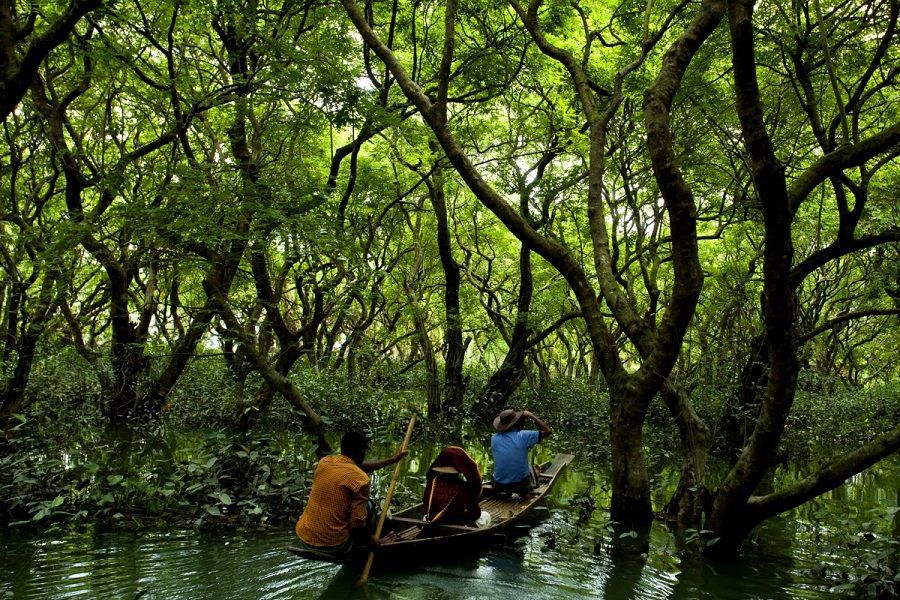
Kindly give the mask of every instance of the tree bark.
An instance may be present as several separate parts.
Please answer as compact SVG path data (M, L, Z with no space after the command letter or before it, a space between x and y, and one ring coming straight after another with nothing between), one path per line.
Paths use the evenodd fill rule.
M757 81L752 22L753 7L752 0L732 0L728 7L738 115L749 155L752 174L763 212L765 233L763 267L764 291L764 318L769 369L769 374L756 427L735 463L716 492L707 525L720 539L708 551L721 554L732 554L753 526L745 517L748 501L770 466L794 398L798 370L794 334L795 311L790 276L793 257L789 200L783 166L777 160L771 140L766 130Z
M33 38L20 57L16 47L16 38L27 37L28 31L17 29L10 9L13 3L4 1L0 3L0 122L4 121L22 99L35 80L40 64L52 50L66 41L82 17L101 6L102 0L72 0L58 19L49 25L45 32ZM37 10L37 4L33 3L32 10Z
M709 428L693 409L686 391L667 380L660 393L679 430L680 440L680 451L682 459L681 475L675 492L662 512L664 520L700 530L706 494L705 483L706 469L712 443L712 438Z
M444 298L445 318L445 350L443 400L441 411L445 416L456 417L460 415L466 386L463 377L463 364L466 347L463 341L462 322L460 310L460 266L453 257L444 186L443 170L438 162L432 171L431 177L426 181L437 224L437 245L445 282ZM432 151L435 152L439 149L432 143Z

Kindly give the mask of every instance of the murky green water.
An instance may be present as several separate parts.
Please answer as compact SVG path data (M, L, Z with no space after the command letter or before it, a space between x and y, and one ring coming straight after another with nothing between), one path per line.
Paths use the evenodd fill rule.
M891 507L897 507L899 461L887 461L789 516L770 522L739 564L709 564L697 559L694 552L679 553L674 537L660 526L654 526L646 553L621 555L613 551L605 513L601 510L588 511L589 496L599 508L608 501L603 476L576 462L560 481L545 506L535 516L534 526L507 544L484 549L480 555L464 557L448 556L429 564L381 569L376 561L374 577L362 591L353 588L360 570L301 560L283 549L294 540L290 522L282 530L210 534L196 532L59 534L36 539L0 529L0 598L159 598L389 598L435 600L473 598L572 598L577 597L670 599L789 598L852 597L853 591L833 587L844 582L843 571L852 579L860 562L875 557L875 545L891 542ZM401 486L408 498L420 487L420 471L429 461L432 449L409 460L411 472ZM813 575L813 569L825 571L826 579ZM376 486L387 478L383 472Z

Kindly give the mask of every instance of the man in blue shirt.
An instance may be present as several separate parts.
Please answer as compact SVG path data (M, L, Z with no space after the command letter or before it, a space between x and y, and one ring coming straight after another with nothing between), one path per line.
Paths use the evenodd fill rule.
M544 422L529 411L517 411L507 408L494 419L493 425L497 432L491 437L491 447L494 463L493 486L495 490L511 492L524 492L537 487L539 469L531 465L528 456L529 449L551 434L552 430ZM524 430L525 418L533 420L539 430Z

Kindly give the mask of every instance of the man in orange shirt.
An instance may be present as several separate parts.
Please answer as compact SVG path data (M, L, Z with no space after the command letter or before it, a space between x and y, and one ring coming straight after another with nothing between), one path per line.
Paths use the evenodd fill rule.
M369 498L370 486L369 473L397 462L406 455L406 451L398 452L391 457L383 460L364 462L368 444L365 436L355 431L349 431L341 438L341 454L323 457L319 462L314 474L312 486L306 506L294 529L302 545L317 552L342 556L351 550L355 538L367 538L375 517L375 505Z

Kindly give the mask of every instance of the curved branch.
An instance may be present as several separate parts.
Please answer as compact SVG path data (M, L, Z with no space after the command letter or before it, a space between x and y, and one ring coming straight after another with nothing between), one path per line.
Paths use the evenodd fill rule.
M754 515L754 520L758 522L796 507L839 486L846 480L900 449L900 425L854 451L835 458L823 466L816 472L786 489L763 496L752 496L748 502L748 507Z
M830 320L798 337L798 343L804 343L825 332L834 329L842 324L854 320L874 316L885 316L900 315L900 309L874 309L870 310L842 314Z
M4 121L15 108L34 81L39 65L53 49L65 42L76 25L83 16L101 6L101 0L72 0L63 15L49 27L49 29L32 41L21 60L16 64L2 64L3 77L0 81L0 121ZM15 48L0 48L0 56L15 57ZM5 21L13 17L4 9L0 17ZM7 29L12 27L11 23L1 23L0 28Z
M568 321L582 317L582 313L579 311L575 311L564 314L553 323L541 332L530 339L526 343L526 349L532 348L539 344L550 335Z
M881 233L847 241L838 240L826 247L810 255L799 264L792 268L790 276L790 286L795 290L809 274L830 261L854 252L883 244L900 241L900 229L896 227Z
M900 143L900 121L856 144L842 146L819 159L803 172L788 189L789 214L793 217L801 204L806 198L820 183L844 169L861 165L871 158L889 150Z

